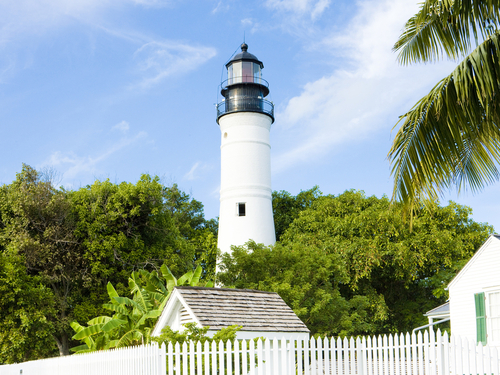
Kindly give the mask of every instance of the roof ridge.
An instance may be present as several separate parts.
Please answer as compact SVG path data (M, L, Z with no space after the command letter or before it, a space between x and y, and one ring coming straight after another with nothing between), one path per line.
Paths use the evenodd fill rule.
M230 291L237 292L243 291L246 292L254 292L266 294L275 294L277 295L278 293L270 291L264 291L252 289L244 289L228 288L212 287L190 286L175 286L174 289L196 290L210 290L228 292L232 292Z

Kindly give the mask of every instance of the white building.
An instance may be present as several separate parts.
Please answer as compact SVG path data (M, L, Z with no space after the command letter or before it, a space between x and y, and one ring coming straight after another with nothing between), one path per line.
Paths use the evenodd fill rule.
M431 310L425 314L429 319L430 324L436 324L435 320L450 320L452 334L462 337L477 343L481 342L490 346L500 347L500 235L491 235L462 269L448 285L449 295L449 301L445 304Z
M492 234L448 286L449 293L451 328L453 334L468 338L492 346L500 346L500 236Z
M262 77L263 63L247 51L248 47L244 42L241 46L241 52L236 55L226 64L227 78L221 85L221 92L223 99L217 106L217 119L221 133L221 179L218 248L223 252L229 252L231 245L242 245L250 240L270 246L276 242L272 206L270 151L270 133L271 125L274 121L274 105L264 98L269 94L268 83Z

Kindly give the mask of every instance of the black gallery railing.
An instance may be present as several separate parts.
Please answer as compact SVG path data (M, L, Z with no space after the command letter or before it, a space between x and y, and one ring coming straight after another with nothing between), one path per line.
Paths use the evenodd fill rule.
M238 98L236 99L227 99L217 104L217 119L226 114L236 112L257 112L264 113L272 117L274 122L274 107L273 103L265 99L257 98Z

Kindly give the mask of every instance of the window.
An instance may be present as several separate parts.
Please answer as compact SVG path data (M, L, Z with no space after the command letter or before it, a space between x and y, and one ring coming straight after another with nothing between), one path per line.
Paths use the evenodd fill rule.
M493 292L487 293L487 306L488 308L486 314L487 319L487 323L488 343L496 343L500 342L500 291L495 291Z
M253 65L254 81L256 83L261 83L261 74L260 65L256 64Z
M229 84L233 84L242 82L242 62L236 62L232 64L231 64L228 69L228 82Z
M233 67L231 64L228 68L228 85L229 85L233 84L233 78L234 80L233 71Z
M242 69L242 81L245 82L253 82L253 73L252 69L254 64L251 62L243 62Z
M474 294L476 315L476 331L477 343L481 342L483 345L490 344L496 345L500 343L500 290L490 291L492 292L480 293Z
M237 203L237 212L238 216L246 216L246 208L245 203Z

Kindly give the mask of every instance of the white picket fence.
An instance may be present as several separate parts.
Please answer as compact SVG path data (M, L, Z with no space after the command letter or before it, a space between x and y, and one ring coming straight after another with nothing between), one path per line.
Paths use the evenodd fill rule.
M234 343L187 343L159 347L155 344L151 345L34 361L11 365L0 366L0 375L165 375L351 375L500 375L500 366L497 348L479 345L453 336L449 338L447 333L428 334L426 330L424 333L388 336L337 339L285 340L253 340Z
M166 356L165 347L161 348L155 345L149 345L125 348L78 355L65 356L26 362L18 364L4 365L0 366L0 375L155 375L166 374Z

